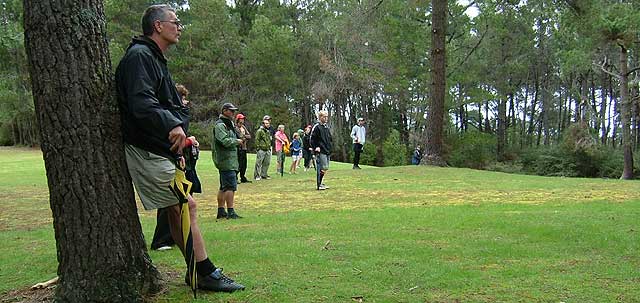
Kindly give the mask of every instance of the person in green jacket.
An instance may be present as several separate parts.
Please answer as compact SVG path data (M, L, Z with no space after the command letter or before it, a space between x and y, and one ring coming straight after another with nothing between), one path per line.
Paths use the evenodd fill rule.
M271 156L271 143L272 137L269 131L270 121L269 119L263 119L262 124L256 132L255 140L256 150L256 160L254 172L254 179L257 181L264 179L269 179L267 174L270 162Z
M244 139L239 139L236 133L233 121L237 107L230 103L224 103L221 109L221 114L215 124L213 131L213 146L212 150L214 163L219 172L220 186L217 196L218 209L217 218L237 219L242 218L234 211L234 196L237 189L237 174L239 166L237 151L238 146L244 142ZM225 205L228 207L225 213Z

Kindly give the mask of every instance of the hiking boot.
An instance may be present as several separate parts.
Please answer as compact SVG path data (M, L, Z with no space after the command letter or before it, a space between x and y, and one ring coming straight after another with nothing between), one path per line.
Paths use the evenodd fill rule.
M237 213L233 212L234 213L229 213L227 217L229 219L240 219L244 217L238 215Z
M239 290L244 290L245 286L234 281L226 276L222 273L223 269L218 267L214 272L206 276L198 276L198 288L204 290L214 291L219 292L233 292Z
M227 218L228 216L228 214L227 213L223 211L224 212L218 212L217 215L216 219Z

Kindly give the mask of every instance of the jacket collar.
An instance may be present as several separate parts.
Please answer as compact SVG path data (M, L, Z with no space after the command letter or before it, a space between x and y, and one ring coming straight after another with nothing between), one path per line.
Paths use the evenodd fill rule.
M148 46L149 48L154 54L157 57L163 62L166 64L167 60L163 53L155 41L148 37L143 35L139 35L141 36L137 36L133 37L128 49L137 44L140 44Z

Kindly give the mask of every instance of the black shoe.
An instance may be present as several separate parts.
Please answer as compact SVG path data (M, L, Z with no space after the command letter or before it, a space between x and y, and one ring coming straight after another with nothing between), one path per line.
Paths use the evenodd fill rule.
M238 215L237 213L233 212L234 213L229 213L227 217L229 219L240 219L244 217Z
M247 179L243 179L245 180L241 180L240 183L251 183L253 182Z
M218 212L216 219L217 217L217 219L226 218L228 217L228 214L225 212Z
M218 267L214 272L206 276L200 276L199 274L197 280L198 288L199 289L220 292L233 292L237 290L244 290L245 286L236 282L233 280L227 277L222 273L223 269ZM190 285L188 277L185 277L185 281L187 285Z

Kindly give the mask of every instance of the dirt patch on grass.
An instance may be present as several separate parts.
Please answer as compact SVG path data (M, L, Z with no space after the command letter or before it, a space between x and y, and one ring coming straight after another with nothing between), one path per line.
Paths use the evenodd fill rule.
M0 295L0 303L47 303L54 302L56 284L44 288L38 289L31 289L31 287L27 287L22 289L12 290ZM184 272L180 272L168 267L156 265L162 274L162 276L164 287L160 292L151 296L144 298L144 301L149 303L158 301L158 298L162 297L168 291L170 286L177 283L182 285ZM179 283L174 281L180 281Z
M55 291L55 286L51 286L43 289L32 290L29 288L17 290L12 290L7 293L0 295L0 303L12 303L16 302L25 303L32 303L53 302L54 295Z

